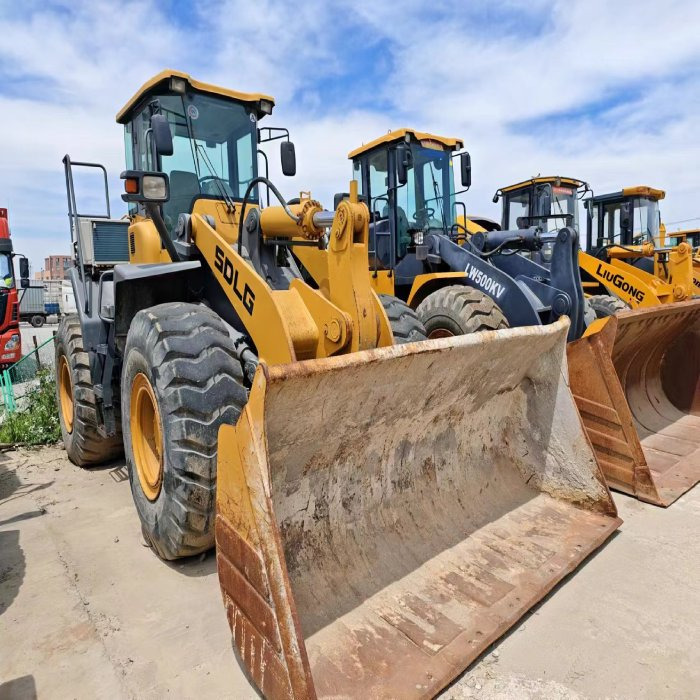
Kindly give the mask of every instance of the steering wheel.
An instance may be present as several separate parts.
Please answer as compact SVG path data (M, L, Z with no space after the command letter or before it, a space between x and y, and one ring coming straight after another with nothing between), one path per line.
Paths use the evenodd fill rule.
M230 186L227 180L214 175L210 175L208 176L203 176L199 178L199 184L203 193L211 195L216 195L220 194L217 187L207 186L207 183L214 182L218 182L221 188L229 195L231 194Z
M425 207L417 209L415 213L415 220L422 225L426 223L432 218L435 213L435 209L431 207Z

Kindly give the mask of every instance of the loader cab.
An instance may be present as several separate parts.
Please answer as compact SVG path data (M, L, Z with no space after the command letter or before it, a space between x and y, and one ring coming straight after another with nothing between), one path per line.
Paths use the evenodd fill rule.
M579 201L588 188L588 184L575 178L555 177L538 177L499 189L493 197L494 204L501 198L502 204L502 215L501 226L503 230L523 229L535 226L544 234L555 235L562 227L570 227L579 232ZM538 262L546 264L550 261L554 242L545 242L541 250L527 254Z
M660 220L659 201L665 197L664 191L645 186L639 186L625 189L618 192L591 197L584 202L587 213L586 251L594 255L611 245L633 246L649 242L657 244L660 237Z
M666 238L672 246L676 246L683 242L687 242L696 252L700 245L700 229L691 229L689 230L666 233Z
M393 278L393 286L409 286L417 274L424 272L423 242L427 234L436 232L451 235L455 221L455 187L452 164L455 151L462 148L462 141L401 128L351 152L353 179L357 181L359 193L367 204L370 212L370 265L376 277ZM470 176L468 154L461 154L459 163L464 187Z
M128 171L164 172L169 178L169 197L162 205L162 215L171 237L181 215L196 211L215 217L222 225L232 224L237 202L241 202L249 185L258 175L259 120L273 111L274 99L265 95L241 93L202 83L183 73L164 71L143 86L117 116L117 122L125 126L126 167ZM142 203L131 202L130 216L145 216ZM256 204L258 194L253 190L249 200Z

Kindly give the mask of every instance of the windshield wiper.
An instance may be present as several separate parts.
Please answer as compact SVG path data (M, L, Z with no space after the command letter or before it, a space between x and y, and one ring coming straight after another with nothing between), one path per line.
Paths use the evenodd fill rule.
M208 155L200 143L196 143L195 146L198 152L201 153L212 178L215 183L219 193L231 210L235 210L235 202L226 190L223 184L223 181L215 171L210 159Z
M429 161L431 176L436 203L438 203L441 198L439 187L434 174L434 170L432 161ZM444 198L442 198L442 202L440 205L441 210L442 226L445 237L448 235L447 230L446 218L444 210Z

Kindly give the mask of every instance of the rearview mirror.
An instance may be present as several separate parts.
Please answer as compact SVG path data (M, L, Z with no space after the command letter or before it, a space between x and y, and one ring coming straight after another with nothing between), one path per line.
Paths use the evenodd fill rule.
M400 185L405 185L408 180L407 168L408 166L408 150L405 143L399 143L396 148L396 166L397 180Z
M153 114L150 121L156 153L162 156L168 156L173 155L173 142L169 124L166 117L161 114Z
M29 287L29 262L26 257L22 257L19 259L20 279L20 284L23 289Z
M471 185L471 161L470 154L467 152L461 154L460 159L461 179L461 183L463 187L469 188Z
M296 166L295 147L293 142L289 141L283 141L280 146L282 173L286 176L294 176L296 173Z

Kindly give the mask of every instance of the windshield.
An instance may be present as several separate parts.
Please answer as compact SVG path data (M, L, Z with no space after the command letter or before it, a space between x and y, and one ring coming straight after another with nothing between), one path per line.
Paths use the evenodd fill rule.
M452 224L452 205L454 198L454 184L451 152L431 148L414 143L411 147L412 160L407 172L408 180L406 185L397 189L398 216L401 220L405 215L409 230L433 228L449 231Z
M215 96L193 93L182 95L168 95L155 98L170 125L173 143L173 155L161 157L160 169L170 176L170 200L163 205L163 214L169 229L175 225L179 214L191 212L194 200L199 197L241 200L250 182L257 175L256 160L256 120L254 112L244 104ZM151 141L149 133L151 110L147 108L136 119L135 137L136 167L146 170L157 170L153 163ZM251 201L257 201L257 192L252 192Z
M7 254L0 254L0 288L7 289L14 287L14 278L12 260L11 256Z
M544 184L536 188L536 210L533 215L543 217L532 222L533 225L538 225L546 232L556 232L566 226L571 226L578 232L578 206L577 191L575 187L559 186L552 184Z
M638 245L647 242L657 243L659 239L659 226L660 218L658 201L641 197L633 199L633 243Z

